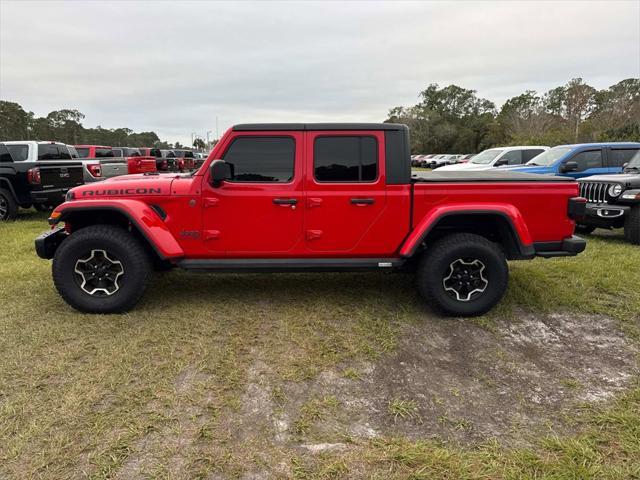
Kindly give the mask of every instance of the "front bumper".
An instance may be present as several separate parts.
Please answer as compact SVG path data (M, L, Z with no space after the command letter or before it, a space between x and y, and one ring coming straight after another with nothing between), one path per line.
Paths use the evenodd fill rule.
M610 205L606 203L587 203L585 216L579 220L579 224L603 228L616 228L621 227L624 223L624 219L631 209L631 206L625 205Z
M538 256L547 258L565 256L574 256L584 251L586 247L586 241L580 237L574 235L571 237L566 238L559 242L538 242L534 244L535 255Z
M35 241L35 249L37 254L40 258L47 259L53 258L56 250L68 235L62 227L59 227L41 234Z

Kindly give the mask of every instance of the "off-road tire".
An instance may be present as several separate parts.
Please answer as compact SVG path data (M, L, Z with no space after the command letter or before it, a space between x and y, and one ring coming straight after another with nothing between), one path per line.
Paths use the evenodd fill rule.
M507 289L509 273L505 255L499 246L483 237L476 234L460 233L449 235L428 246L419 263L416 274L417 286L419 292L426 302L437 311L452 316L476 316L484 314L492 308L500 301ZM452 295L450 291L445 290L444 282L448 274L452 271L451 267L460 258L466 261L478 260L485 266L481 273L487 282L484 291L471 297L466 301L462 301Z
M575 228L575 232L579 234L591 234L596 228L596 227L588 225L578 224L577 224Z
M0 221L4 221L11 220L15 218L18 212L18 206L13 197L12 193L8 190L4 189L0 189Z
M624 228L624 235L626 240L632 244L636 245L640 245L640 205L636 205L631 208L625 219Z
M130 310L140 299L144 293L150 276L151 266L149 255L139 240L122 228L109 225L94 225L79 230L73 233L61 243L54 256L52 267L53 280L57 290L67 303L77 310L89 313L121 313ZM104 250L110 257L120 262L124 272L118 282L119 289L109 296L97 296L91 295L82 289L75 270L77 262L91 254L94 249Z

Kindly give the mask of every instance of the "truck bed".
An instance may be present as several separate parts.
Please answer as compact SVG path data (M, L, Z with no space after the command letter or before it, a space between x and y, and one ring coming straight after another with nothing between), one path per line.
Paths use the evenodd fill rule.
M482 182L576 182L573 178L560 176L520 173L507 170L491 169L478 171L437 171L413 173L412 178L413 182Z

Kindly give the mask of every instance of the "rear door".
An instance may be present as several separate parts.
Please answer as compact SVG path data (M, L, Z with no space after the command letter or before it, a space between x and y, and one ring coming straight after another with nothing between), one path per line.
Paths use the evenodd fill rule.
M384 145L384 135L382 131L320 131L306 133L306 165L307 173L305 181L305 240L307 249L312 252L350 256L367 255L375 242L371 242L368 233L385 210L386 196L384 169L385 162Z
M214 188L209 180L209 172L205 172L202 190L203 231L201 237L208 250L233 257L274 257L297 254L304 250L303 233L303 151L303 132L234 132L222 147L221 158L230 165L233 178Z
M640 149L640 147L630 147L610 147L605 150L607 154L607 168L610 173L619 173L623 171L623 166L631 160Z

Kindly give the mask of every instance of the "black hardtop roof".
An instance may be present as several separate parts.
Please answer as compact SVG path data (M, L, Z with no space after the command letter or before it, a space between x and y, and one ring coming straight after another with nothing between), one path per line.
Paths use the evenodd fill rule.
M233 126L233 131L307 131L330 130L405 130L409 128L404 124L386 123L256 123L254 124L240 124Z

